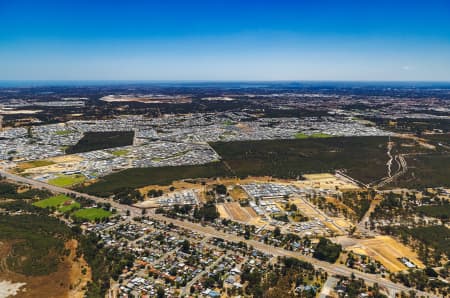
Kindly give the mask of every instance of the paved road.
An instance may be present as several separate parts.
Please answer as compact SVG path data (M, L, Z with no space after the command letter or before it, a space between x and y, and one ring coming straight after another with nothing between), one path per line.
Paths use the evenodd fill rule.
M302 254L298 252L290 251L272 246L253 240L248 240L242 237L221 232L211 227L205 226L187 221L183 221L166 217L152 212L147 212L146 216L161 221L170 222L175 225L198 232L206 236L216 237L235 242L244 242L263 252L276 256L282 256L293 257L313 264L316 268L320 268L326 271L330 274L350 276L352 273L358 278L362 278L370 283L377 283L382 287L388 288L391 294L402 291L408 292L410 289L400 284L397 284L378 276L367 274L344 266L339 264L331 264ZM93 200L97 202L109 203L115 208L122 211L129 210L132 216L141 216L141 209L131 206L120 204L111 200L90 195L64 188L55 186L42 182L30 179L10 173L0 168L0 175L9 179L15 181L31 185L38 188L44 188L57 193L62 193L71 194ZM417 291L419 296L432 297L438 297L428 293Z

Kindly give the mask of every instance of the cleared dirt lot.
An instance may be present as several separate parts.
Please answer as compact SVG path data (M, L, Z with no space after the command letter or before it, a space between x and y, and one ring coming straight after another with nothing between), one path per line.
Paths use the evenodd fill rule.
M327 173L319 173L317 174L306 174L302 176L307 180L295 182L295 185L299 187L310 187L326 189L334 190L338 189L343 190L356 190L360 187L352 182L341 177L336 177L335 175Z
M233 202L234 203L229 203L217 204L217 208L220 215L220 217L246 223L256 224L259 220L259 216L257 216L255 212L249 207L241 207L239 203Z
M231 203L224 203L223 205L225 209L232 219L245 222L249 221L251 217L250 216L246 211L246 210L241 207L239 203L235 202Z
M68 155L64 156L59 156L51 158L44 160L50 164L46 165L43 161L42 166L30 167L28 162L23 163L18 165L18 169L22 170L24 174L36 174L55 173L59 173L63 171L78 170L80 169L79 163L84 159L77 155Z
M420 268L424 268L423 263L418 259L416 254L410 249L391 237L387 236L377 236L377 237L369 239L356 240L356 244L348 247L345 249L354 251L356 253L367 255L379 261L392 272L402 271L408 268L396 258L406 257L417 266Z
M224 204L218 204L216 205L217 209L218 213L219 211L220 218L229 219L231 219L228 213L223 205Z

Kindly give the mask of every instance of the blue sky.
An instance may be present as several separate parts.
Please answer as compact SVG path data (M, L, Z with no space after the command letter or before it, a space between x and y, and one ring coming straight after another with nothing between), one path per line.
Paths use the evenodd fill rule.
M47 1L0 0L0 80L362 80L401 81L450 81L450 1L381 0L339 1L316 0L304 1L239 1L231 0L183 1L165 0L157 1L71 0Z

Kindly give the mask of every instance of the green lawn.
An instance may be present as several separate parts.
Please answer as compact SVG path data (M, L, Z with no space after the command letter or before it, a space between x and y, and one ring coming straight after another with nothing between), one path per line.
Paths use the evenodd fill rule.
M64 213L72 211L72 210L80 208L81 206L78 202L74 201L70 204L66 205L64 205L64 203L70 200L72 200L71 198L65 195L62 194L60 195L55 196L33 203L34 206L42 208L54 207L58 209L59 211Z
M59 130L61 131L56 131L56 133L54 134L59 135L68 135L72 133L72 131L70 130Z
M85 176L78 174L75 175L61 175L56 178L52 179L51 178L48 182L49 184L61 187L66 187L75 185L84 182L86 178Z
M81 209L74 212L73 215L78 218L92 221L92 220L105 218L110 216L112 213L103 209L99 208L88 208L84 209Z
M123 150L117 150L112 152L112 154L119 157L119 156L123 156L127 154L128 154L129 151L125 149L121 149Z
M69 205L62 206L58 209L59 211L64 213L69 212L75 209L79 209L81 207L80 203L79 203L75 201L73 202Z
M55 196L33 203L33 205L41 208L54 207L58 207L68 200L72 199L71 198L65 195L61 195L63 194Z
M298 139L318 138L328 138L333 136L328 134L322 133L316 133L309 135L308 135L304 133L297 133L296 135L295 133L295 138Z

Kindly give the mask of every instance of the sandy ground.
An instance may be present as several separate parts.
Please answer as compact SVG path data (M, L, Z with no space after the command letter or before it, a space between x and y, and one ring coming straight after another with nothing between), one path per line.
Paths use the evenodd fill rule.
M231 218L235 220L242 221L246 222L250 220L250 216L246 211L246 210L241 207L239 203L235 202L231 203L227 203L223 204L228 213L231 217Z
M27 284L25 283L13 283L9 281L5 280L6 281L0 281L0 298L12 297L17 295L19 292L21 287L22 287Z
M416 254L409 248L405 246L390 236L376 236L375 238L365 239L355 239L354 243L348 243L352 245L345 248L359 254L367 255L379 261L392 272L396 272L408 269L407 267L396 258L406 257L420 268L424 268L423 263L418 258Z
M219 213L220 218L229 219L230 219L230 217L227 211L226 211L224 206L222 205L224 204L217 204L216 206Z

